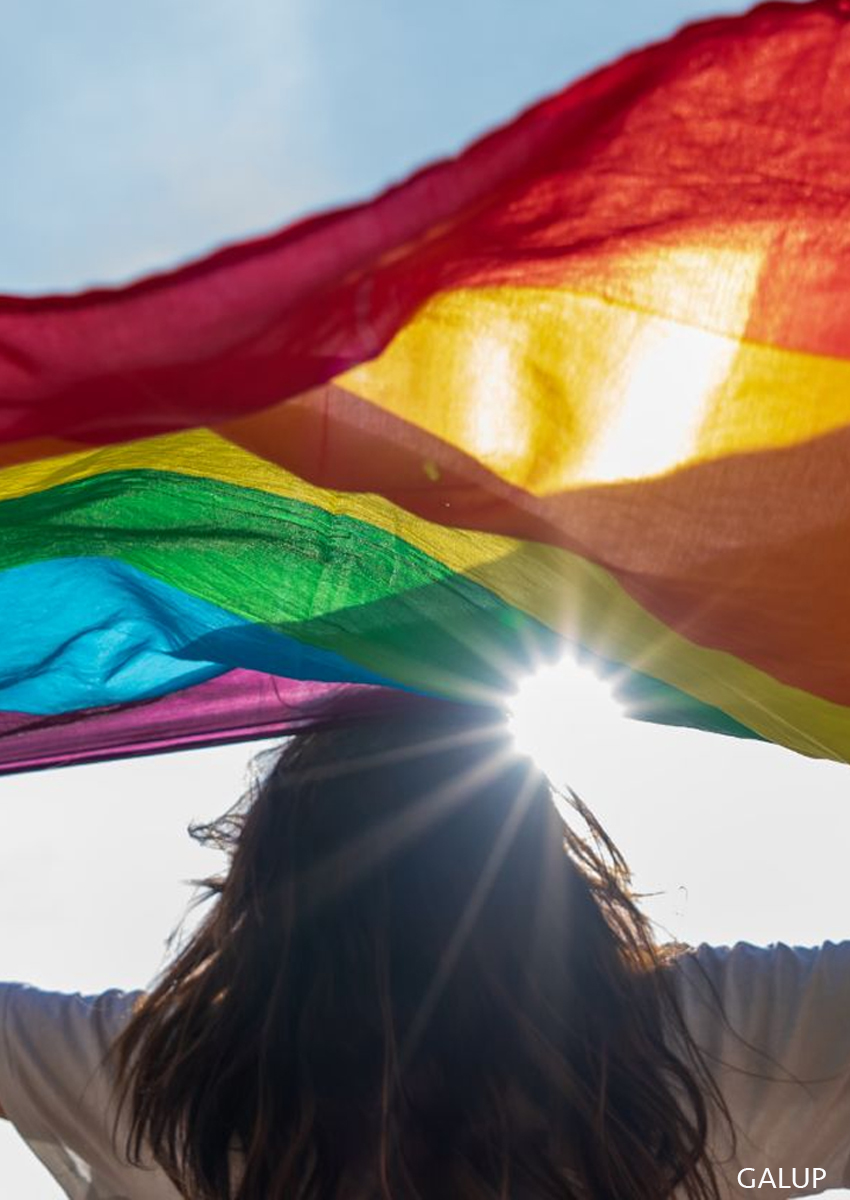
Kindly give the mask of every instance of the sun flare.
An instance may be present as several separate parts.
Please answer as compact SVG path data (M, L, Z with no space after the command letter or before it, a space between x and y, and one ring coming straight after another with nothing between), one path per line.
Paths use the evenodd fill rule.
M510 703L511 725L518 749L527 754L555 781L580 785L595 756L615 753L618 728L624 717L623 703L616 696L611 681L570 654L553 664L546 665L521 681Z

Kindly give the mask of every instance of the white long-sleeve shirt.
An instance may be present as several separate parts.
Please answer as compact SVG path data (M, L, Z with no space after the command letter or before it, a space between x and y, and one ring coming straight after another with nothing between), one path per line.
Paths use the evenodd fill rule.
M705 946L681 956L673 967L688 1027L705 1055L730 1110L738 1138L734 1154L721 1121L715 1122L708 1145L730 1197L807 1195L850 1184L850 941L815 948L757 947L741 943L730 949ZM158 1167L130 1167L113 1145L114 1080L102 1062L140 993L109 992L93 997L46 992L20 984L0 984L0 1101L19 1132L73 1200L179 1200L178 1194ZM722 999L727 1021L720 1015L712 991Z

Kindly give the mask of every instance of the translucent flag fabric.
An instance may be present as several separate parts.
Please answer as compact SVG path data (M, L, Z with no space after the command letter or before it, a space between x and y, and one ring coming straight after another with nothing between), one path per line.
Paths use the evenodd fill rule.
M707 21L614 63L540 103L454 158L429 167L378 197L124 287L37 298L0 298L0 769L15 769L300 729L319 719L329 695L338 711L443 700L496 704L533 665L567 652L609 674L636 716L775 741L810 755L846 759L850 742L850 5L821 1L764 5L741 17Z

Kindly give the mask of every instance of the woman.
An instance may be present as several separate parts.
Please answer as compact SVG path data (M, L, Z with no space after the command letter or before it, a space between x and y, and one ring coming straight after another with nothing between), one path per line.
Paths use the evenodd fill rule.
M850 943L810 951L658 948L629 890L629 876L614 846L574 794L556 798L544 776L516 750L500 717L450 707L340 725L290 739L251 800L198 834L233 851L226 878L207 880L213 899L205 920L148 994L63 997L11 985L0 988L0 1102L74 1200L501 1200L714 1198L747 1194L768 1176L789 1196L850 1181Z

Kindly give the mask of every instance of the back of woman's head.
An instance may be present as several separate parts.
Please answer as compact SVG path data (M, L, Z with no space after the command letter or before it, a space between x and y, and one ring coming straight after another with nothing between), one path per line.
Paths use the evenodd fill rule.
M116 1049L131 1119L133 1153L148 1145L182 1192L193 1200L372 1200L582 1197L659 1200L679 1185L693 1198L716 1196L712 1171L703 1159L708 1081L680 1019L675 997L645 922L628 893L628 876L616 850L573 794L559 802L585 823L582 837L561 814L546 779L514 749L506 725L491 715L447 707L426 717L406 712L292 738L244 805L198 833L232 851L227 877L207 881L215 897L205 920L141 1006Z

